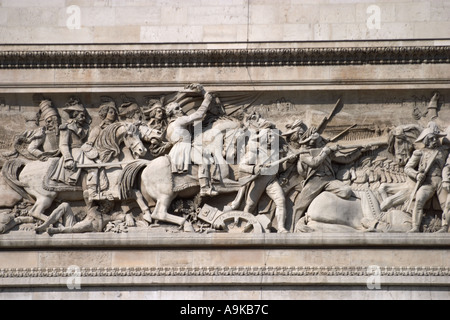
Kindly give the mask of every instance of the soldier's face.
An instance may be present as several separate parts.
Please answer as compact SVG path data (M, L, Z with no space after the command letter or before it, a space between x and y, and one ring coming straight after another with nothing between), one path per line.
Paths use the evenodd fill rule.
M178 107L175 107L174 111L174 115L178 117L184 116L185 115L181 107L180 106L176 106Z
M155 115L155 119L160 120L164 119L163 118L163 113L162 109L157 109Z
M426 138L425 144L427 148L434 149L438 147L439 145L439 138L437 136L433 135L428 135Z
M76 122L81 125L85 123L86 119L86 117L84 113L85 112L80 112L76 115L75 120Z
M47 130L48 131L52 131L56 130L56 129L58 125L58 121L56 117L53 116L48 118L45 121L45 126Z
M117 118L117 114L115 110L111 108L108 111L106 118L108 120L112 122L114 122Z

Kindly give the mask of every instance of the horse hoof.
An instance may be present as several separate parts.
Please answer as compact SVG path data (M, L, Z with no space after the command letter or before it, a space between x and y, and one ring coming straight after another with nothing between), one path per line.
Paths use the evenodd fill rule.
M195 231L195 230L192 225L191 223L187 222L185 222L183 226L184 233L185 232L190 232L194 233Z
M151 224L152 224L153 220L151 216L150 212L146 212L143 217L144 220Z

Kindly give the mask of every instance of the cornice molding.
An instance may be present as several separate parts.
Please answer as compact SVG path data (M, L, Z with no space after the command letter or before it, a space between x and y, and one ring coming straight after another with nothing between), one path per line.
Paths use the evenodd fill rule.
M204 68L213 67L260 67L283 66L312 66L335 65L357 65L372 64L376 65L405 64L431 64L450 63L450 46L410 46L404 47L399 46L395 47L363 47L341 48L308 48L276 49L203 49L181 50L113 50L35 51L0 51L0 69L92 69L111 68L115 69L128 68L187 68L200 67Z
M79 273L79 277L163 277L176 277L181 276L185 277L216 276L232 277L241 276L285 276L289 277L330 276L371 276L372 274L367 266L290 266L225 266L221 267L211 266L200 267L88 267L80 268ZM433 267L429 266L407 267L384 266L379 268L380 276L393 277L450 277L450 267ZM0 269L0 279L13 278L54 278L59 277L64 278L73 276L73 270L60 267L58 268L10 268Z
M41 235L17 232L0 236L0 249L47 249L51 248L80 249L93 249L144 248L173 249L188 248L192 249L201 248L261 248L265 249L274 248L324 248L335 247L346 248L351 247L370 248L379 247L396 248L412 248L417 250L430 248L447 250L450 246L450 234L422 234L385 233L315 234L208 234L152 234L147 232L139 233L127 233L123 234L103 233L60 235L49 236L45 234Z

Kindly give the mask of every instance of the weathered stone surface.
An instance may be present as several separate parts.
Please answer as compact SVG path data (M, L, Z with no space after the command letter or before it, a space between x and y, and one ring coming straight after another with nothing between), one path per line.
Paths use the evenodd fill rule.
M122 0L48 0L44 1L0 0L0 121L1 178L0 189L6 189L0 223L0 299L320 299L449 299L449 233L431 233L440 228L446 232L444 191L449 171L444 149L432 175L425 170L424 184L434 187L436 176L444 181L435 192L441 199L424 208L417 204L395 208L390 182L402 185L401 204L407 203L413 191L404 178L422 181L416 172L429 159L418 155L436 148L428 140L424 150L414 143L420 133L450 133L449 82L448 1L407 1L285 0L232 0L228 1ZM180 103L190 115L204 112L218 95L225 115L239 121L239 126L262 128L271 124L289 137L297 130L300 147L288 139L289 148L304 148L300 159L291 173L307 171L310 179L333 174L336 196L322 195L321 211L313 201L305 213L301 205L310 204L304 193L284 193L280 187L297 180L276 175L272 181L260 179L256 163L229 164L230 178L220 191L233 191L230 195L216 196L203 175L189 182L170 173L171 163L158 167L167 157L158 156L133 176L119 177L120 169L109 168L108 184L88 184L101 170L88 170L83 202L82 186L65 186L71 192L53 197L48 175L42 179L50 164L38 151L53 155L51 135L67 137L66 130L75 124L98 134L121 118L113 137L129 149L129 154L117 156L116 163L132 155L144 155L145 127L126 111L143 109L161 131L156 138L180 148L179 140L172 137L174 122L149 115L158 108L178 117ZM317 158L311 147L318 141L315 132L346 146L357 143L365 162L356 159L340 164L330 158L328 170L308 164L308 157ZM240 165L256 165L250 170L257 178L244 194L241 206L235 204L238 180L246 171ZM67 146L95 158L93 133L80 138ZM69 170L74 159L79 166L93 165L58 143L64 153L59 167ZM62 126L56 132L50 121L37 130L35 122L38 110L46 122L48 114L60 113ZM164 186L168 188L172 207L155 203ZM94 210L92 200L116 197L116 211L104 203ZM351 224L342 204L349 192L353 193ZM22 161L8 162L12 149L28 160L42 160L29 165ZM408 161L414 149L406 155L399 152L408 143L414 146L416 163ZM117 181L138 179L140 187L119 187ZM323 146L321 153L340 153L339 146ZM73 275L80 282L81 290L69 290ZM156 155L155 141L146 140L145 146ZM108 119L100 113L100 102L114 118ZM424 190L418 184L417 203L425 199ZM83 234L34 234L42 232L91 232ZM203 199L195 198L188 188L198 188ZM369 287L375 271L380 288ZM45 127L44 146L29 142L39 140ZM24 197L38 205L15 204ZM168 153L171 160L186 155L182 152ZM266 196L270 196L276 205L267 208ZM79 120L80 110L93 119ZM199 98L181 99L183 92ZM390 233L410 230L430 233ZM363 170L368 161L372 176ZM296 187L308 189L310 181ZM220 144L217 155L227 151ZM259 138L257 153L261 153L262 144ZM198 208L193 201L203 201ZM86 224L72 224L80 219ZM443 148L449 143L442 138ZM184 195L189 201L179 202ZM264 196L257 196L260 187Z
M8 1L1 2L1 43L88 43L101 41L105 43L163 42L168 43L242 41L297 41L389 39L445 38L444 28L449 21L447 2L442 0L402 1L384 1L362 2L336 1L279 1L276 5L271 1L185 1L154 1L150 4L144 1L98 1L70 0L40 1L39 5L29 0ZM66 11L69 6L77 6L80 10L80 29L68 30L66 23L74 14ZM374 12L371 6L376 6L379 13L380 28L369 28ZM35 31L27 26L38 27ZM128 32L119 32L124 27ZM442 27L434 27L437 22Z

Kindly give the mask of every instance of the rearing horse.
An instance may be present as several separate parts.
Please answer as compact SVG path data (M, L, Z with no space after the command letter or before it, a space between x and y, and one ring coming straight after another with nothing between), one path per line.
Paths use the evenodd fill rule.
M44 213L52 204L55 199L68 202L84 200L83 192L86 188L86 173L82 174L80 186L72 191L67 191L67 186L58 190L58 186L50 190L44 186L45 177L51 174L50 170L55 161L52 158L45 162L35 161L24 162L23 160L14 159L5 163L5 168L12 168L7 171L8 175L3 174L3 178L8 181L9 189L11 184L17 185L15 189L20 189L36 201L29 214L30 215L41 220L45 221L47 217ZM136 159L144 156L147 151L142 142L139 135L139 131L135 125L123 123L113 123L101 132L94 145L99 153L101 159L107 162L134 160L124 158L123 149L126 148L131 151L132 158ZM116 178L121 173L114 173L118 170L112 170L110 175L107 168L108 179L113 182L111 185L117 184ZM0 199L0 207L6 206ZM0 190L2 194L5 190Z

